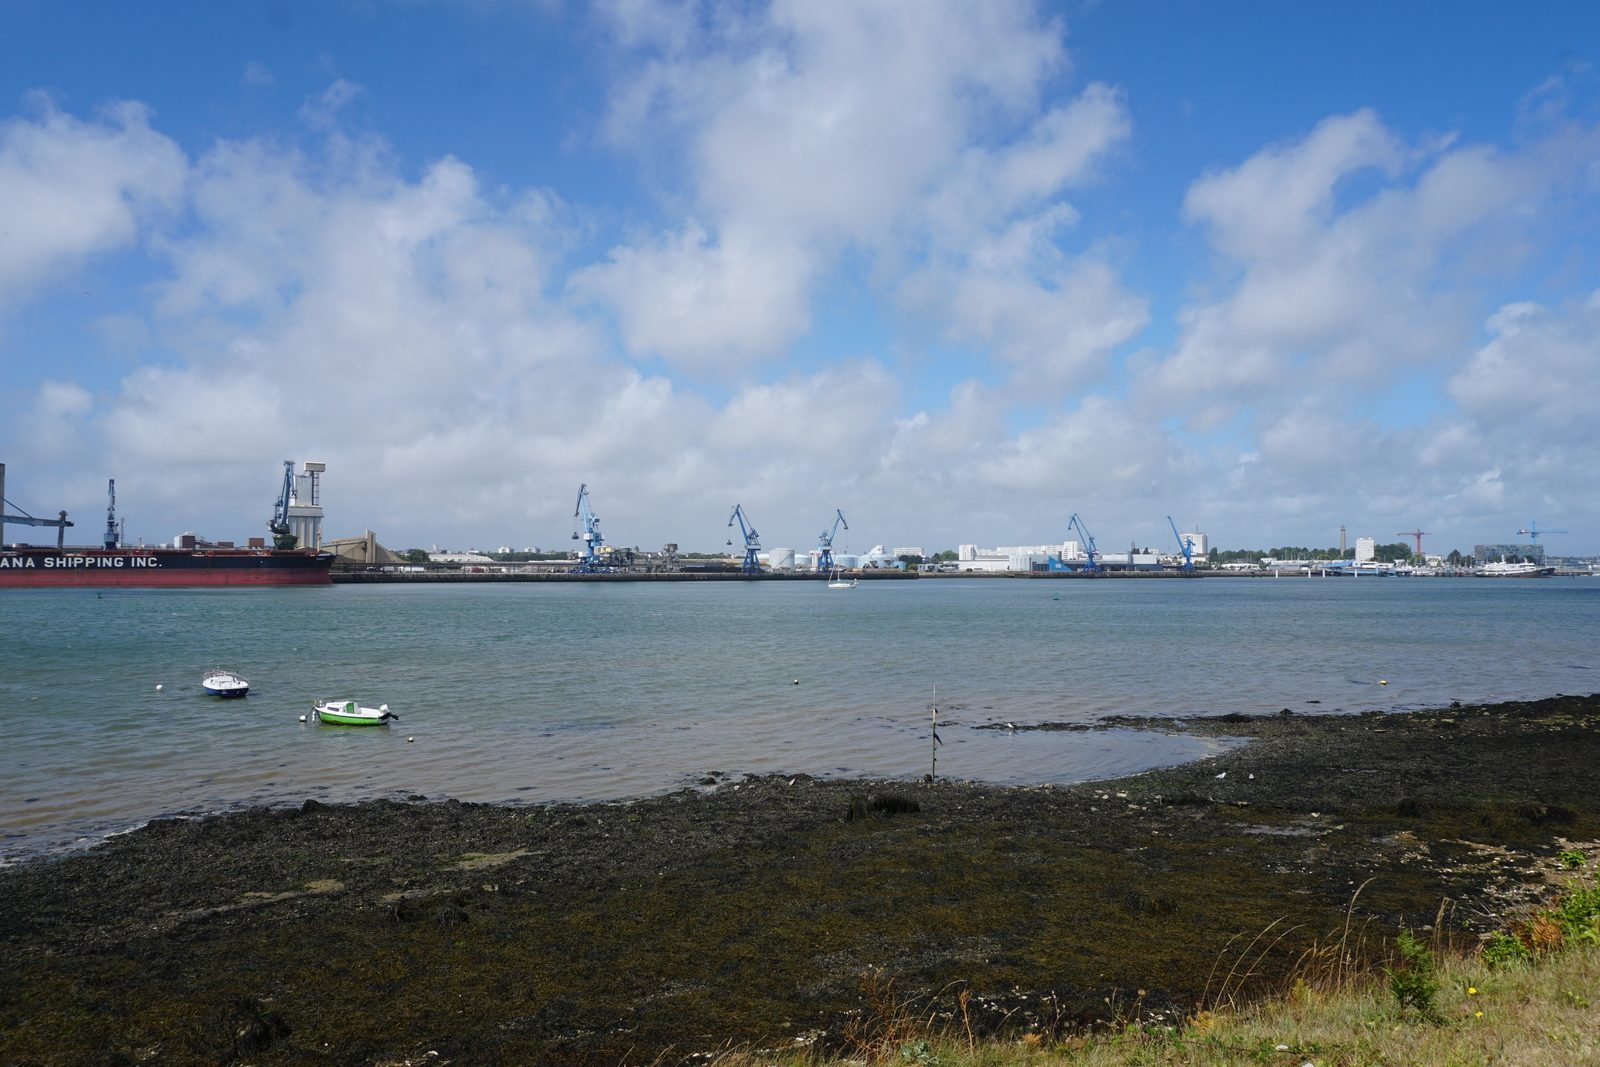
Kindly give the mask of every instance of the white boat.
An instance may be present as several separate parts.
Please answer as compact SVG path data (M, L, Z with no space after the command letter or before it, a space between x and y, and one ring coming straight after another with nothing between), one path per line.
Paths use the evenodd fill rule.
M234 672L220 669L206 671L202 679L202 686L208 694L220 697L245 697L249 689L249 681Z
M1535 577L1553 574L1554 568L1530 562L1513 563L1501 562L1488 562L1479 566L1476 573L1480 576L1493 577Z
M369 726L386 725L391 721L398 721L398 716L389 711L386 703L375 708L360 707L354 700L324 700L313 702L313 716L320 722L339 725Z
M836 567L828 583L828 588L854 588L858 585L859 579L854 578L846 580L842 578L842 574L841 569Z

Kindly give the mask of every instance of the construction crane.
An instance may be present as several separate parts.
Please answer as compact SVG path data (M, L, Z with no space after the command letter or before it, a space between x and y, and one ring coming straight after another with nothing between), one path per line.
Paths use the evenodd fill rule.
M297 546L297 537L292 531L289 521L289 509L294 498L293 473L293 460L284 460L285 473L279 497L275 505L273 517L266 525L273 536L273 548L282 551L293 551Z
M1186 571L1192 571L1194 567L1192 560L1193 541L1187 538L1178 531L1170 515L1168 519L1178 543L1184 562L1181 570Z
M108 479L108 505L106 527L103 536L103 542L105 550L111 550L116 548L120 540L115 512L115 484L114 479Z
M1101 569L1098 563L1097 552L1094 539L1084 526L1078 514L1074 513L1069 520L1069 529L1075 529L1083 539L1088 561L1087 565L1084 569L1090 571L1097 571Z
M836 509L836 518L831 528L822 532L819 537L815 570L819 572L831 572L834 565L834 560L832 550L833 539L841 526L845 529L849 528L841 509Z
M1517 535L1528 535L1533 544L1537 544L1538 537L1543 534L1559 533L1564 534L1569 531L1545 528L1543 529L1538 528L1536 521L1530 523L1529 528L1516 531Z
M598 552L605 542L600 530L598 517L594 515L588 504L589 495L585 483L580 485L574 517L582 519L583 533L573 532L572 539L582 539L583 546L580 550L580 565L571 573L610 573L612 568L602 564Z
M747 522L741 506L736 503L727 526L732 527L737 521L743 537L745 550L741 571L746 574L759 574L762 570L757 556L760 549L759 536L755 528ZM727 543L732 545L731 536Z
M1423 556L1421 538L1424 536L1430 536L1431 532L1421 531L1419 527L1418 529L1411 531L1406 531L1398 532L1396 536L1405 536L1414 538L1416 542L1416 556Z
M61 511L58 519L40 519L32 517L20 508L21 515L4 515L5 506L17 507L5 499L5 465L0 462L0 544L4 544L3 529L5 524L9 524L40 527L56 527L58 531L58 549L64 547L64 529L76 525L66 519L67 512Z

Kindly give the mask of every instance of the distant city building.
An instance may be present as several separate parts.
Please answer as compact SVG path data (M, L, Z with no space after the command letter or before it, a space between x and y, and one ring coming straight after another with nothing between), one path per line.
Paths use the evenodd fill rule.
M893 548L893 553L896 558L907 555L914 556L919 558L923 557L924 553L922 547L909 547L902 546Z
M1498 561L1505 557L1516 556L1536 561L1543 561L1545 553L1545 546L1537 544L1481 544L1474 546L1474 559L1478 562Z
M1374 560L1375 556L1375 539L1368 537L1358 537L1355 542L1355 559L1357 563Z
M1186 532L1180 533L1180 538L1190 546L1191 557L1202 558L1209 556L1209 546L1208 535L1198 532Z

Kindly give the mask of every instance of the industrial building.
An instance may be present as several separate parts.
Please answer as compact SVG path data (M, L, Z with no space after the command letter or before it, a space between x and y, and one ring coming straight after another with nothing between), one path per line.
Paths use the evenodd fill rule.
M1504 558L1515 556L1531 562L1542 562L1545 554L1545 546L1537 543L1529 544L1476 544L1473 551L1475 563L1500 561Z

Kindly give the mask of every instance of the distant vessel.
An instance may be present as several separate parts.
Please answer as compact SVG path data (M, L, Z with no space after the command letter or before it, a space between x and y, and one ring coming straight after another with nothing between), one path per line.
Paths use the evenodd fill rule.
M1499 562L1489 562L1481 565L1476 572L1478 576L1493 577L1539 577L1553 574L1555 568L1530 562L1513 563Z
M202 679L202 686L208 694L220 697L245 697L249 689L249 682L234 672L219 669L215 669L205 673Z
M828 588L855 588L858 584L859 579L854 578L847 580L843 579L841 570L836 567L828 583Z
M306 550L241 549L65 548L19 547L0 550L0 587L309 585L328 584L333 555Z
M6 515L0 506L0 587L326 585L334 554L296 547L296 543L320 544L320 507L316 506L317 478L325 465L308 462L297 491L291 465L286 461L284 487L269 525L274 547L266 548L266 539L253 539L249 547L235 548L231 542L204 543L187 534L174 541L175 548L126 547L115 514L114 480L107 486L110 500L102 546L65 546L65 529L74 525L63 510L57 519L41 519L28 515ZM4 545L4 524L57 528L57 546ZM0 505L5 504L5 466L0 463Z

